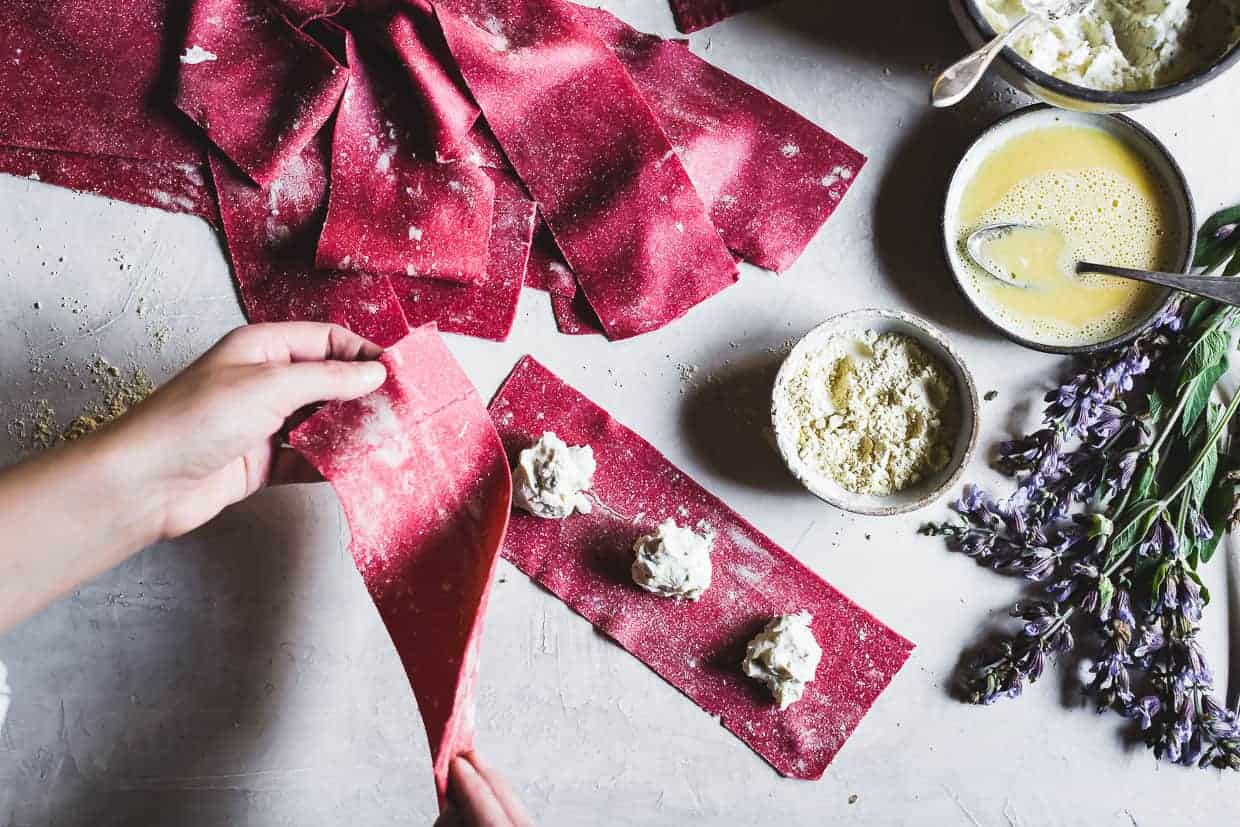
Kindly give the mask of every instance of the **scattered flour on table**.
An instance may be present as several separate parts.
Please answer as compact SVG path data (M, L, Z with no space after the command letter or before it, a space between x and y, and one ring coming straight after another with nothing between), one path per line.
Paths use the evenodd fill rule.
M914 340L901 334L866 331L858 335L834 337L821 346L796 353L786 378L776 390L775 409L777 432L796 454L794 460L799 476L811 483L829 478L851 492L883 496L902 490L944 467L950 458L959 424L959 408L956 385L949 372Z

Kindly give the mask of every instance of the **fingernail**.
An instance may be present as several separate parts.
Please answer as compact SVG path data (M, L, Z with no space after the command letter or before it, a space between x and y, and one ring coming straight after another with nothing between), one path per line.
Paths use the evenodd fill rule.
M360 363L359 373L363 376L367 384L371 385L377 388L386 380L387 374L386 368L381 362L375 361Z

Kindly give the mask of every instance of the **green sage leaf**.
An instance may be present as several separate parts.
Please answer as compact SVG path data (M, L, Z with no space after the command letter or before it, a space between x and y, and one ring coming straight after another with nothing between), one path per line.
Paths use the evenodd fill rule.
M1218 363L1209 367L1197 375L1185 385L1182 391L1186 398L1184 409L1181 415L1181 430L1183 434L1188 434L1207 407L1217 382L1227 370L1225 358Z
M1200 463L1194 470L1188 487L1190 508L1200 511L1214 479L1218 465L1219 453L1217 441L1214 445L1202 445L1203 457ZM1208 438L1219 424L1225 410L1223 406L1217 403L1210 403L1201 440Z
M1233 248L1231 259L1223 271L1223 276L1228 277L1234 276L1240 273L1240 249ZM1203 595L1205 590L1203 587Z
M1202 563L1208 563L1217 549L1228 529L1228 520L1232 512L1240 485L1230 477L1237 467L1237 461L1228 455L1221 455L1213 483L1205 502L1204 514L1212 532L1213 537L1198 542L1197 546Z
M1205 319L1217 310L1217 306L1213 301L1202 299L1196 299L1185 319L1185 324L1183 330L1188 333L1194 333Z
M1230 237L1220 239L1217 234L1223 228L1240 221L1240 206L1234 206L1215 213L1199 229L1197 250L1194 260L1194 266L1202 268L1208 272L1214 269L1240 246L1240 240L1234 232Z
M1227 332L1219 326L1214 326L1197 339L1185 354L1181 376L1181 388L1188 381L1200 374L1206 369L1219 363L1226 355L1230 340Z
M1157 595L1165 581L1169 570L1170 564L1170 560L1163 560L1156 568L1152 577L1150 591L1152 595Z
M1142 541L1147 535L1162 509L1160 501L1152 499L1143 499L1125 509L1124 526L1112 538L1105 567L1109 567L1122 555Z
M1131 496L1138 501L1145 499L1153 495L1159 459L1158 453L1152 450L1139 460L1138 471L1134 479L1133 488Z
M1114 599L1116 590L1112 580L1107 576L1102 576L1099 580L1098 586L1099 596L1099 615L1105 616L1109 611Z

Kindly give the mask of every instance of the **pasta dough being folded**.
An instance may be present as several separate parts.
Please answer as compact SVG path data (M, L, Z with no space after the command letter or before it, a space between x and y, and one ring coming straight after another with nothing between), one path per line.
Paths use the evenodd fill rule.
M388 370L387 382L376 392L359 400L329 403L293 432L290 440L335 488L351 528L351 554L399 653L416 696L430 744L436 784L442 806L451 759L472 748L479 642L493 574L508 519L512 483L504 453L483 404L431 325L417 329L381 357Z

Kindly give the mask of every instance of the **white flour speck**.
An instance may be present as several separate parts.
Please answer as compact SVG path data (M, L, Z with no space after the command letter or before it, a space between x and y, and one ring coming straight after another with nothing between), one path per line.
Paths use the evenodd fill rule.
M219 56L195 44L186 50L180 57L180 63L188 65L195 65L211 61L216 61Z
M201 186L205 184L200 167L192 163L177 163L176 167L188 180L197 185Z
M736 564L732 566L733 572L742 580L751 585L755 585L762 580L762 575L756 571L744 565Z
M781 154L786 158L792 158L796 156L800 153L800 148L795 144L789 143L780 148Z
M269 211L272 216L279 216L279 207L283 186L283 182L278 179L271 183L268 193L268 201Z
M381 153L376 160L376 170L382 173L388 173L391 168L391 162L396 153L396 149L394 146L389 149Z
M502 24L500 20L494 16L489 16L484 22L482 27L492 36L492 46L497 51L507 51L509 48L509 41L504 32Z
M408 229L408 239L416 241L421 241L423 237L423 231L421 228L411 225Z

